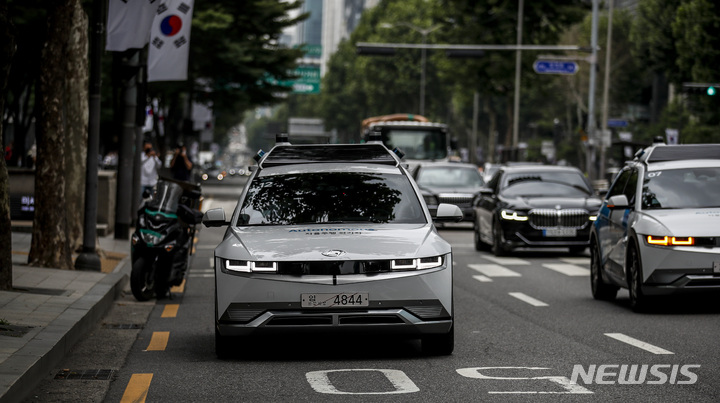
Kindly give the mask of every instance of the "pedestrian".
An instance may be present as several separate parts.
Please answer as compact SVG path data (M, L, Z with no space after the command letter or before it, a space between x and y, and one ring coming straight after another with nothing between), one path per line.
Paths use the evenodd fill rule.
M191 172L193 165L192 161L187 152L186 146L182 144L178 144L175 149L174 156L171 162L170 167L173 174L174 179L185 181L190 181L191 177Z
M141 172L141 183L143 194L147 191L151 194L158 181L158 171L162 164L150 141L144 141L144 151L141 157L141 163L142 167Z

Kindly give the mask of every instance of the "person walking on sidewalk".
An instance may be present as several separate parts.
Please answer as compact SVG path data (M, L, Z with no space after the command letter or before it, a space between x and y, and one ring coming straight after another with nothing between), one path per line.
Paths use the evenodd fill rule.
M143 194L147 191L151 194L158 181L158 171L162 164L150 141L144 141L144 151L141 157L141 164L142 168L141 173L141 184Z

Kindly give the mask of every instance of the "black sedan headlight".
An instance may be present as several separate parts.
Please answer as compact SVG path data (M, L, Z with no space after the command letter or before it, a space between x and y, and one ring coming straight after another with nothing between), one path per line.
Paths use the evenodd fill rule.
M514 221L527 221L529 218L527 212L520 211L509 209L502 209L500 215L503 220Z

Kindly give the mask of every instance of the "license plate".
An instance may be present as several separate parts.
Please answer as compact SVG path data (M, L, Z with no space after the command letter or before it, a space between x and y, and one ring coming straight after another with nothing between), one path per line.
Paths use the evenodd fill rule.
M321 293L319 294L301 294L301 307L306 308L335 307L365 307L369 306L369 302L368 293Z
M546 237L575 237L577 234L577 230L574 228L552 228L543 230L543 235Z

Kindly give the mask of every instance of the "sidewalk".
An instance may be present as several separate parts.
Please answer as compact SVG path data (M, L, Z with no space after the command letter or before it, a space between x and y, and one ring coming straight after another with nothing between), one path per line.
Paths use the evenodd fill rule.
M0 403L21 401L25 399L72 348L82 338L102 319L129 279L130 267L130 240L115 240L114 235L99 237L102 271L75 271L32 267L27 265L32 236L24 232L12 232L13 291L0 291Z

